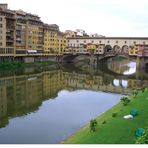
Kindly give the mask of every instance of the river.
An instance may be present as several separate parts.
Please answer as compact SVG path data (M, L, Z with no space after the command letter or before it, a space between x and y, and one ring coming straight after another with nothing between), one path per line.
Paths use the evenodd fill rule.
M5 144L52 144L59 143L69 137L86 124L92 119L109 109L120 101L121 96L129 94L132 89L140 89L148 86L148 75L145 71L137 70L135 63L126 59L120 59L114 58L105 63L97 67L93 67L89 65L82 63L75 65L70 64L62 65L55 65L44 67L31 67L22 69L15 71L0 71L0 143Z

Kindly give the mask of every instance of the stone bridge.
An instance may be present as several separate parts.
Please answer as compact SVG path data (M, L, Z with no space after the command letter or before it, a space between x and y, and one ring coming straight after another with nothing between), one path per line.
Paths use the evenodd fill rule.
M120 55L126 57L136 59L137 63L137 65L142 65L142 67L145 67L145 65L148 65L148 59L147 61L148 55L148 37L73 37L67 39L67 47L63 52L63 57L59 60L62 62L66 61L68 58L70 62L74 62L79 61L75 59L82 59L76 57L79 56L86 55L87 59L92 59L89 61L98 61L105 60L116 55ZM68 57L68 55L70 55L69 59Z
M129 59L136 62L137 63L137 67L143 68L144 67L148 67L148 58L146 57L141 57L129 56L128 54L124 53L118 53L114 51L109 51L111 52L107 52L104 54L99 55L93 54L81 54L83 53L77 54L68 53L70 54L64 54L58 58L58 61L64 63L64 62L67 63L75 63L83 61L88 63L92 65L96 65L104 61L105 61L110 58L117 56L121 56Z

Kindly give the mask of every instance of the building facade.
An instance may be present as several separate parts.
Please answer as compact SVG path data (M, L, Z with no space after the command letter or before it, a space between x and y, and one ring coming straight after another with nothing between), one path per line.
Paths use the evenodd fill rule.
M48 55L49 54L54 55L52 54L56 54L58 53L57 44L58 44L57 42L57 38L59 30L59 26L55 24L50 24L52 25L46 24L45 23L43 29L44 27L44 54Z
M7 4L0 4L0 59L1 61L8 60L12 60L14 56L15 40L15 22L16 24L15 14L14 12L8 9L7 8Z
M38 54L42 53L43 47L43 24L39 17L36 15L35 15L28 13L24 12L21 10L17 11L15 11L16 13L16 49L16 56L22 56L28 54Z
M66 52L71 51L78 51L78 49L80 54L80 51L84 51L81 49L87 49L87 51L91 49L93 49L93 53L96 54L103 54L107 52L113 52L125 54L133 56L134 55L136 56L138 53L138 51L141 44L144 49L144 56L148 57L147 56L147 50L148 42L148 38L144 37L73 37L71 38L67 38L67 49L65 50Z

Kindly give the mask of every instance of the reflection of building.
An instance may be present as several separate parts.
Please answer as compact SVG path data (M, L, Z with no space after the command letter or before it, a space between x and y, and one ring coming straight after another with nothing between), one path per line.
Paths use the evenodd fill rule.
M0 119L6 116L7 114L7 95L6 86L2 87L0 87ZM0 121L1 123L1 119Z
M54 96L54 98L56 94L57 96L57 92L62 89L63 83L63 79L62 72L59 70L60 71L56 70L58 71L44 72L43 75L43 98L46 99L50 97L50 96Z
M118 82L122 82L117 86L114 85L114 76L107 74L103 73L103 74L100 73L95 75L91 75L87 73L65 72L61 70L53 70L49 71L44 71L39 73L33 74L7 76L7 77L0 78L0 127L1 127L5 126L8 122L9 117L22 116L37 110L44 100L52 98L56 98L57 95L60 90L65 89L72 90L81 89L85 89L97 91L104 91L116 93L129 93L131 90L131 88L142 88L146 86L148 86L148 81L146 80L140 80L130 79L126 80L127 82L127 86L126 88L123 84L124 80L122 78L118 80L120 81Z

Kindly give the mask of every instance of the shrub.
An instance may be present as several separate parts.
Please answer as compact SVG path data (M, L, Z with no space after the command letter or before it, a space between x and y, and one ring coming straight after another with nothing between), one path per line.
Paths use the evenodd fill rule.
M137 90L133 90L132 93L133 97L135 98L137 96L138 92Z
M130 101L131 100L127 97L122 97L121 100L122 101L124 106L126 106Z
M137 138L136 143L137 144L148 144L148 128L147 128L144 135L140 137Z
M96 127L97 123L96 119L92 119L90 122L90 131L96 132L94 131L96 131Z
M106 121L103 121L102 124L106 124Z
M117 115L117 113L112 113L112 117L116 117Z

